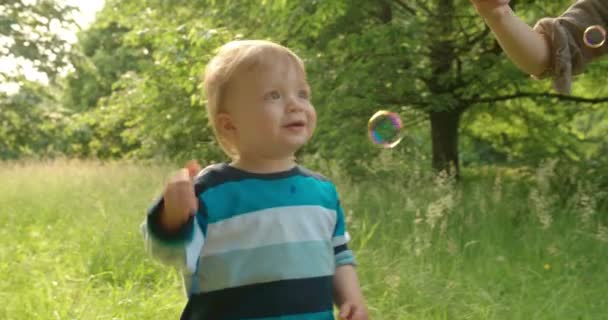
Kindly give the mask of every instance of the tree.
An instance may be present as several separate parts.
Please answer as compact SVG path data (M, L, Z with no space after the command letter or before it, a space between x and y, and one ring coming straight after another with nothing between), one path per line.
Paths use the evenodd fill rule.
M66 66L70 47L66 39L57 34L57 30L73 28L75 24L71 16L74 8L52 0L25 1L21 0L4 0L0 5L0 40L0 54L17 61L27 61L32 63L34 69L46 74L51 82L62 68ZM18 80L20 74L10 73L0 69L0 83Z
M17 93L9 95L5 93L0 93L0 160L25 158L26 157L38 157L53 156L62 152L62 145L63 141L58 134L65 125L67 111L56 105L55 94L38 82L24 81L20 89Z
M94 108L101 97L109 96L112 92L112 86L125 73L131 71L140 71L142 63L150 60L148 50L144 47L134 47L124 43L124 35L131 30L114 22L105 23L100 21L89 27L86 31L79 33L79 39L76 50L72 53L71 64L75 70L66 77L65 83L64 105L75 111L85 111Z
M429 121L432 146L432 165L437 170L448 170L452 166L459 173L459 138L462 117L467 113L472 119L479 109L486 111L489 104L495 106L490 114L523 120L533 128L544 128L558 139L547 140L540 147L546 151L564 148L568 139L573 141L572 118L582 110L573 108L573 103L590 105L608 101L604 97L590 98L552 94L547 82L534 82L515 68L506 58L486 27L467 1L441 0L415 1L393 0L355 1L336 1L329 4L303 4L299 2L286 2L280 13L276 12L271 16L283 18L274 19L264 27L258 25L252 34L270 36L290 46L318 52L317 58L310 59L315 73L321 75L317 92L324 110L330 109L330 118L321 118L325 123L321 128L335 129L336 118L345 119L340 124L342 133L333 133L343 142L337 145L330 138L325 150L341 158L369 157L373 152L363 146L358 146L352 133L365 128L365 121L379 105L416 116L423 112ZM561 13L571 1L536 1L534 5L527 3L526 14L534 21L550 12ZM603 65L597 65L595 74L588 75L599 81L608 69ZM239 28L238 19L224 22L232 28ZM508 112L496 112L500 107ZM503 132L508 138L511 133ZM552 146L552 140L559 142Z
M369 106L381 105L396 109L406 106L425 112L430 123L433 167L438 170L448 169L452 166L458 175L459 165L458 140L461 120L464 114L491 104L496 105L494 109L503 108L518 99L533 99L535 104L524 103L524 110L503 115L510 118L543 118L534 117L534 113L546 114L545 119L552 118L566 127L559 132L541 121L541 127L546 127L558 137L571 134L567 128L573 115L572 103L600 103L608 100L604 98L567 97L550 93L547 83L534 83L516 69L506 58L486 27L474 13L468 2L449 0L415 1L374 1L348 2L342 16L334 22L334 27L323 28L321 39L331 39L318 48L330 62L323 65L324 74L336 79L335 86L324 84L330 88L343 88L344 91L327 92L327 96L338 95L336 101L328 101L337 111L345 95L358 97L361 102L353 101L358 106L344 109L342 115L353 114L364 115L352 109L369 110ZM357 79L357 86L344 85L347 79ZM538 17L537 8L530 8L529 14ZM554 103L558 108L547 109L547 103ZM492 115L501 115L493 110Z
M74 27L74 22L70 15L74 8L48 0L31 1L13 0L5 0L0 3L0 53L8 63L12 60L15 64L14 70L0 70L0 84L14 83L21 87L17 93L11 95L0 91L0 159L16 158L43 154L47 155L56 152L54 145L57 139L54 135L62 123L66 112L56 104L54 89L28 80L21 65L29 63L33 69L46 75L50 83L54 83L62 68L66 67L70 48L68 42L57 34L58 29Z
M130 154L149 155L157 153L185 156L182 150L197 149L206 159L217 157L218 153L206 124L204 100L200 92L200 74L216 48L227 41L240 38L262 38L274 40L292 48L305 59L313 92L313 101L319 110L318 138L305 151L329 158L340 159L350 168L375 157L379 150L367 142L365 132L367 119L380 107L400 112L407 123L429 124L433 167L438 170L459 169L459 136L464 132L469 150L483 146L512 157L524 158L532 153L539 158L556 154L576 158L586 153L576 145L581 143L579 125L583 103L589 116L594 113L593 105L605 101L601 90L594 94L600 98L583 98L608 69L605 64L595 64L594 71L578 80L574 96L560 96L552 93L548 82L531 81L508 61L486 27L467 1L441 0L392 0L280 1L198 1L194 3L181 1L108 1L102 15L104 23L115 23L127 31L121 33L122 45L149 52L149 60L126 79L118 80L102 108L113 110L112 117L122 116L120 133L135 141L147 141L130 149ZM526 19L534 21L550 12L562 12L569 0L526 2ZM596 120L606 122L604 116Z
M71 152L80 156L91 156L103 158L133 157L144 158L156 157L161 158L183 159L197 157L211 160L221 158L221 153L208 126L199 86L201 73L212 51L229 38L228 32L210 28L187 4L176 2L167 3L134 1L113 1L109 0L99 15L99 19L86 31L81 34L80 53L77 57L75 72L69 75L63 96L71 108L78 111L67 131L72 138Z

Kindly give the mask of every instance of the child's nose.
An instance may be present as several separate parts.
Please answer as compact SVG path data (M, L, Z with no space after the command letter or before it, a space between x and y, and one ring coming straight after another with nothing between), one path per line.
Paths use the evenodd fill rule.
M288 101L287 106L287 110L290 112L298 112L303 110L303 105L297 98L293 97L291 97Z

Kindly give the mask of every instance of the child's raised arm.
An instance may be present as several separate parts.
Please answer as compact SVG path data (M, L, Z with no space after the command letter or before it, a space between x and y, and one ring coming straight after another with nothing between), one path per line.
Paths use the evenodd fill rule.
M198 210L198 201L194 192L193 178L200 170L200 166L192 162L172 176L164 191L163 195L149 210L146 219L142 225L142 231L144 235L147 251L155 257L168 264L174 265L179 268L187 267L193 270L196 256L204 240L202 233L197 227L194 216Z
M198 203L195 195L192 181L194 177L200 170L200 166L194 162L190 162L187 166L176 173L172 176L164 191L164 204L160 214L160 221L163 228L169 232L174 231L183 225L198 209Z

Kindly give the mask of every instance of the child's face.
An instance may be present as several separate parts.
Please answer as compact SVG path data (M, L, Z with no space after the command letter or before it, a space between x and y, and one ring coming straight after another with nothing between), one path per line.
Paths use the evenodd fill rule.
M225 104L227 113L220 116L220 125L236 147L241 156L252 156L272 158L290 157L311 138L316 125L316 112L310 101L310 90L303 73L297 64L286 58L278 57L273 62L256 66L249 70L243 70L235 74L225 93Z

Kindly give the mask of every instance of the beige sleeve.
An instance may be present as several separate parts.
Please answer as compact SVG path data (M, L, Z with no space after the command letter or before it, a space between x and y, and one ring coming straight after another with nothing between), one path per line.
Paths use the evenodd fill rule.
M599 25L606 29L608 25L608 0L579 0L562 15L556 18L543 18L535 25L534 29L545 36L549 40L551 48L551 59L550 68L542 74L534 77L539 78L552 77L555 89L558 93L569 94L571 89L572 76L582 73L589 62L601 55L608 53L608 42L599 48L590 48L584 44L583 33L589 26Z

